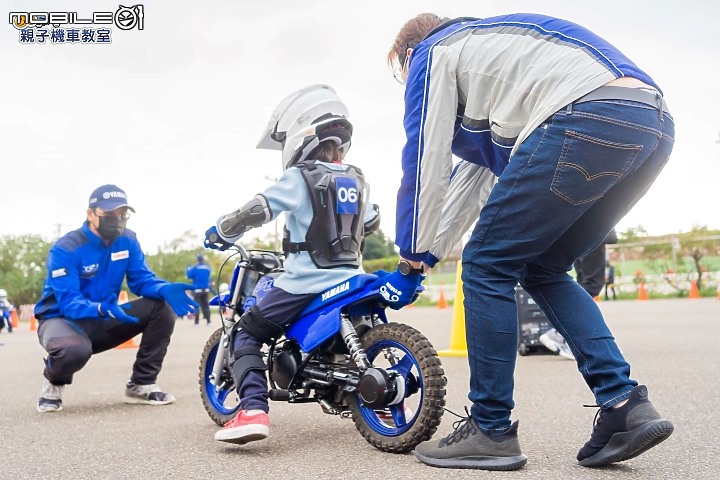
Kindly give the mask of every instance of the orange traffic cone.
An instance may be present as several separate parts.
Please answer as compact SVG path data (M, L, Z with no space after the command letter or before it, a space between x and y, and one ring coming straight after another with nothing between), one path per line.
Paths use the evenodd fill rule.
M441 285L440 290L437 306L440 309L444 309L448 307L448 304L445 298L443 287L443 285Z
M648 296L644 283L640 283L638 294L638 300L649 300Z
M17 309L13 308L12 312L11 313L11 325L13 329L18 328L18 318Z
M692 280L690 286L689 297L687 298L695 299L700 298L699 292L697 286L697 282L694 280Z
M139 348L139 345L135 342L134 338L132 338L115 347L117 349L135 348Z
M139 348L139 345L135 342L134 338L132 338L115 347L117 349L135 348ZM118 304L128 303L128 295L126 291L122 290L118 297Z
M118 298L118 304L123 304L128 302L128 295L126 291L122 290L119 295Z
M30 313L30 317L29 330L32 331L36 331L37 329L37 322L33 312Z
M442 350L438 351L438 355L442 356L459 357L468 357L466 338L465 319L464 304L463 306L464 296L461 277L462 267L462 262L458 260L457 264L456 283L450 334L450 348L446 350Z
M600 302L600 296L598 295L594 297L593 296L593 300L596 302Z

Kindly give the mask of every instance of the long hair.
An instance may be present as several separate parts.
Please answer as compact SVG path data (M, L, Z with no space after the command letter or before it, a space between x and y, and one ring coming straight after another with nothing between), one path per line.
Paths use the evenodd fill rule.
M408 48L413 48L423 40L428 33L447 19L431 13L422 13L411 19L405 23L397 35L387 56L387 62L392 68L395 63L401 67L405 64L406 58L406 53Z
M341 150L339 145L334 141L323 141L316 148L312 150L307 157L308 159L317 160L330 163L341 163L344 158L344 152Z

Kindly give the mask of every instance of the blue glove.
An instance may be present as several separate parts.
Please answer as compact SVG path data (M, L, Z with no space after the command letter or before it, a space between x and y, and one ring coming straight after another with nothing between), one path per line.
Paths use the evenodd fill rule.
M391 273L384 270L378 270L373 272L372 273L372 274L377 276L380 278L384 277L390 274Z
M200 306L185 293L186 290L194 290L195 287L191 284L183 283L170 283L161 287L158 292L161 297L167 302L178 316L183 316L193 312Z
M121 322L128 323L139 323L139 318L127 314L125 311L130 308L130 304L123 304L121 307L117 302L117 294L113 294L100 304L99 309L100 312L103 317L111 317L116 319Z
M222 239L217 230L216 226L211 226L205 233L204 247L206 248L225 251L233 245Z
M417 289L425 278L425 276L420 274L414 275L404 275L396 270L396 271L386 275L381 276L372 284L371 288L378 288L380 294L388 304L390 308L397 310L413 302L415 298Z

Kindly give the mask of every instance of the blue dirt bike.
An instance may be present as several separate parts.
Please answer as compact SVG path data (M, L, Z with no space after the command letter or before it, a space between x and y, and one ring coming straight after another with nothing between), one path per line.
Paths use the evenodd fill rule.
M319 404L325 413L353 419L356 428L369 443L382 451L398 453L409 451L421 442L430 439L437 428L444 410L446 380L441 362L434 348L423 334L408 325L388 322L379 291L370 287L377 275L360 274L319 294L304 310L297 321L287 328L284 336L270 345L265 353L270 388L269 399L294 404L314 402ZM232 419L240 408L229 361L230 334L242 313L262 298L272 286L274 279L283 272L281 255L267 250L247 250L237 244L230 247L236 252L223 263L238 255L229 291L212 299L211 304L221 307L222 327L213 333L205 344L200 361L199 380L202 402L211 419L221 426Z

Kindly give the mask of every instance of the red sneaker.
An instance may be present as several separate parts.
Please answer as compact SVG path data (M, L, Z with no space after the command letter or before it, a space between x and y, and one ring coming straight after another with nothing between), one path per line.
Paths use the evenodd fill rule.
M214 436L215 440L225 442L237 444L242 444L267 438L269 431L269 418L267 413L263 412L257 413L249 416L245 410L240 410L237 415L220 430L216 432Z

